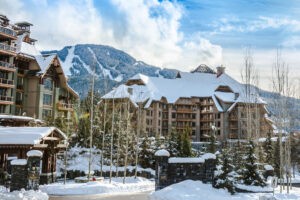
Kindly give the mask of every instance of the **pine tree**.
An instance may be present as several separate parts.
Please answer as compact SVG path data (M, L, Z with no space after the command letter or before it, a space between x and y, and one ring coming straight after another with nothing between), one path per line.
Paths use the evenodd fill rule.
M151 167L151 164L148 162L151 161L151 160L152 155L151 157L152 152L150 152L150 146L148 137L144 137L140 147L141 150L139 154L139 163L143 168L147 168Z
M192 156L192 152L190 136L191 130L190 128L186 128L183 133L181 139L181 145L182 143L181 149L182 147L180 154L180 156L185 157L190 157Z
M273 152L274 154L273 159L274 157L274 173L279 179L280 175L280 142L278 137L277 139L275 148Z
M176 131L177 130L172 129L172 130L169 137L168 136L167 145L167 149L170 153L171 158L172 157L174 157L178 156L179 152L179 148L178 150L179 144L178 145L177 135L178 135Z
M254 152L255 150L255 146L253 142L254 141L250 141L247 148L247 152L245 160L245 164L242 176L243 180L243 183L247 185L262 186L266 186L266 185L265 181L261 175L258 171L258 167L256 161L257 159Z
M265 163L267 163L273 166L274 166L274 161L273 152L274 154L273 150L274 151L271 139L271 134L272 133L268 132L266 140L264 145L265 157Z
M224 147L222 154L220 154L218 155L217 166L217 171L215 171L215 176L214 180L213 187L218 188L225 188L232 194L236 193L235 192L235 188L234 184L235 180L234 175L235 174L233 171L234 167L232 164L232 158L229 154L228 150L225 148Z

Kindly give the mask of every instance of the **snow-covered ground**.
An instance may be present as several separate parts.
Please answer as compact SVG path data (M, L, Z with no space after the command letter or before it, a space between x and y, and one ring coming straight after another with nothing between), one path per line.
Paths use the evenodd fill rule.
M30 190L31 191L26 191L23 189L20 191L8 192L6 188L2 186L0 186L0 199L3 200L48 200L48 198L49 198L47 194L40 191L36 191Z
M41 190L49 195L80 195L103 194L116 194L133 193L149 191L153 191L155 187L155 182L144 178L138 177L136 179L133 177L126 177L126 184L123 184L123 178L113 178L111 183L109 183L109 180L105 178L104 182L97 182L79 183L69 182L65 185L62 183L57 183L46 185L40 186Z
M239 193L232 195L223 189L217 189L213 188L210 184L204 184L200 181L187 180L182 182L169 186L161 190L155 192L150 195L150 200L197 200L201 199L210 200L230 200L234 199L239 200L256 200L263 199L267 200L272 198L272 193ZM275 200L300 200L300 188L294 188L290 192L290 194L286 194L286 190L281 194L279 194L279 186L275 192Z

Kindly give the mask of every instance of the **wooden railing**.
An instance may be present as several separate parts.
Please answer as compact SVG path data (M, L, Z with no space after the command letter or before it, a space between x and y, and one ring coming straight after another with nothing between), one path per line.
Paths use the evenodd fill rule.
M58 102L57 105L58 110L65 110L68 111L66 110L73 111L73 104L64 103Z
M3 50L13 52L15 53L16 51L16 47L13 47L13 46L1 43L0 44L0 50Z
M0 26L0 32L5 34L10 35L14 37L18 36L17 35L15 31L11 29Z
M13 101L13 97L6 96L0 95L0 101L7 101L12 102Z
M0 84L13 85L14 85L14 81L12 80L0 78Z
M10 69L16 69L15 65L8 63L9 62L0 61L0 66L3 67Z

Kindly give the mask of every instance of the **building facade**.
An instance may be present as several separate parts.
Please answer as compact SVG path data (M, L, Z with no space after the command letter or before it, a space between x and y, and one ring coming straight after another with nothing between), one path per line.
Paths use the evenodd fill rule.
M182 132L188 128L190 132L193 141L208 141L213 133L219 140L234 139L242 139L257 138L265 136L268 132L273 131L271 122L267 116L266 103L259 97L257 92L253 90L250 95L245 94L244 86L226 74L224 67L218 67L216 72L205 65L201 65L190 73L181 72L177 74L177 78L169 79L158 77L150 77L140 74L138 74L128 80L125 84L121 85L102 97L101 103L106 102L111 105L113 98L115 104L122 102L129 101L136 120L139 115L140 123L133 119L133 127L137 127L138 123L141 129L142 134L154 136L166 136L172 131Z
M42 55L35 47L36 40L30 37L30 28L32 24L25 22L10 24L9 20L6 16L0 15L0 115L24 115L44 120L51 118L53 119L58 116L66 116L68 112L73 112L73 107L72 103L79 98L77 93L67 84L67 80L57 55Z

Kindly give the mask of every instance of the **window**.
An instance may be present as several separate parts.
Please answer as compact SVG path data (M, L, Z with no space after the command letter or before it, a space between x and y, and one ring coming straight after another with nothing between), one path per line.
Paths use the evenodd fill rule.
M5 111L6 105L0 105L0 113L5 113Z
M172 113L172 118L176 118L176 113Z
M44 94L43 97L43 105L53 106L52 105L52 95L46 94Z
M44 88L48 90L53 90L53 83L52 79L48 78L44 79Z
M23 77L18 77L17 80L17 89L21 89L22 91L23 87L24 81Z
M22 104L23 94L18 92L16 92L16 103L17 105L21 105Z
M52 110L44 109L43 108L42 115L43 119L47 119L47 118L51 117L52 113Z

